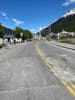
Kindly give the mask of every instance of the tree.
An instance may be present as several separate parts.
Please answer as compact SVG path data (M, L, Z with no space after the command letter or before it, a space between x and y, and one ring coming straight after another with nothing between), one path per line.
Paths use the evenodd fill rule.
M24 30L19 27L16 27L13 33L14 34L16 38L20 38L21 36L20 35Z
M1 23L0 24L0 38L3 38L4 34L5 35L3 27Z
M25 30L19 27L16 27L14 31L14 34L16 38L22 38L23 40L27 39L31 39L33 37L31 32L29 30ZM24 36L21 36L21 32L23 35Z
M26 40L24 39L29 39L33 38L33 37L32 33L28 30L24 30L23 39Z

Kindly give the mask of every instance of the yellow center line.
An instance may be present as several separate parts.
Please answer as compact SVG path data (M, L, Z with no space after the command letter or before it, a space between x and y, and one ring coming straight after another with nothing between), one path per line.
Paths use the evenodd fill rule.
M72 84L71 86L75 89L75 85Z
M73 82L67 81L74 90L75 88L75 84L71 83Z
M60 74L61 73L59 69L55 67L47 61L47 60L44 54L43 55L43 51L42 53L40 49L39 50L39 45L35 45L36 50L39 55L43 61L44 61L49 68L58 74ZM74 88L75 90L75 85L70 82L71 81L66 81L60 80L62 83L68 90L71 94L75 96L75 91Z
M68 89L71 94L75 96L75 92L65 81L61 81L64 86Z

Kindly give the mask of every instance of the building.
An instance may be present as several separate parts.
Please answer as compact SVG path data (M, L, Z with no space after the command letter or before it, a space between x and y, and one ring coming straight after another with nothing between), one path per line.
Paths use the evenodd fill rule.
M50 34L46 36L46 39L49 40L56 39L56 34L52 32Z

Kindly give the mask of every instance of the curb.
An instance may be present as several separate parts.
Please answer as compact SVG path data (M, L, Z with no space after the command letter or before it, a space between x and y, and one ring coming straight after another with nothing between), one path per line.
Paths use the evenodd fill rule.
M72 50L75 50L75 48L72 48L61 45L60 44L52 43L54 45L61 47Z
M72 48L68 47L55 44L54 45L65 48L73 50L75 50L74 48Z

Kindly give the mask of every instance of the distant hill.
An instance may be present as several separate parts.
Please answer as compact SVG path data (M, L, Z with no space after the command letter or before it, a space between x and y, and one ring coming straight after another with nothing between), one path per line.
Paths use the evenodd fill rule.
M64 30L68 32L75 32L75 9L71 9L66 13L59 19L55 22L51 24L51 25L46 28L42 30L41 34L44 36L47 36L45 35L50 34L50 30L55 33L62 32L60 31Z
M5 35L9 35L7 36L11 37L13 36L13 30L4 26L0 23L0 29L2 29Z
M4 26L2 26L6 35L9 35L13 33L13 30Z

